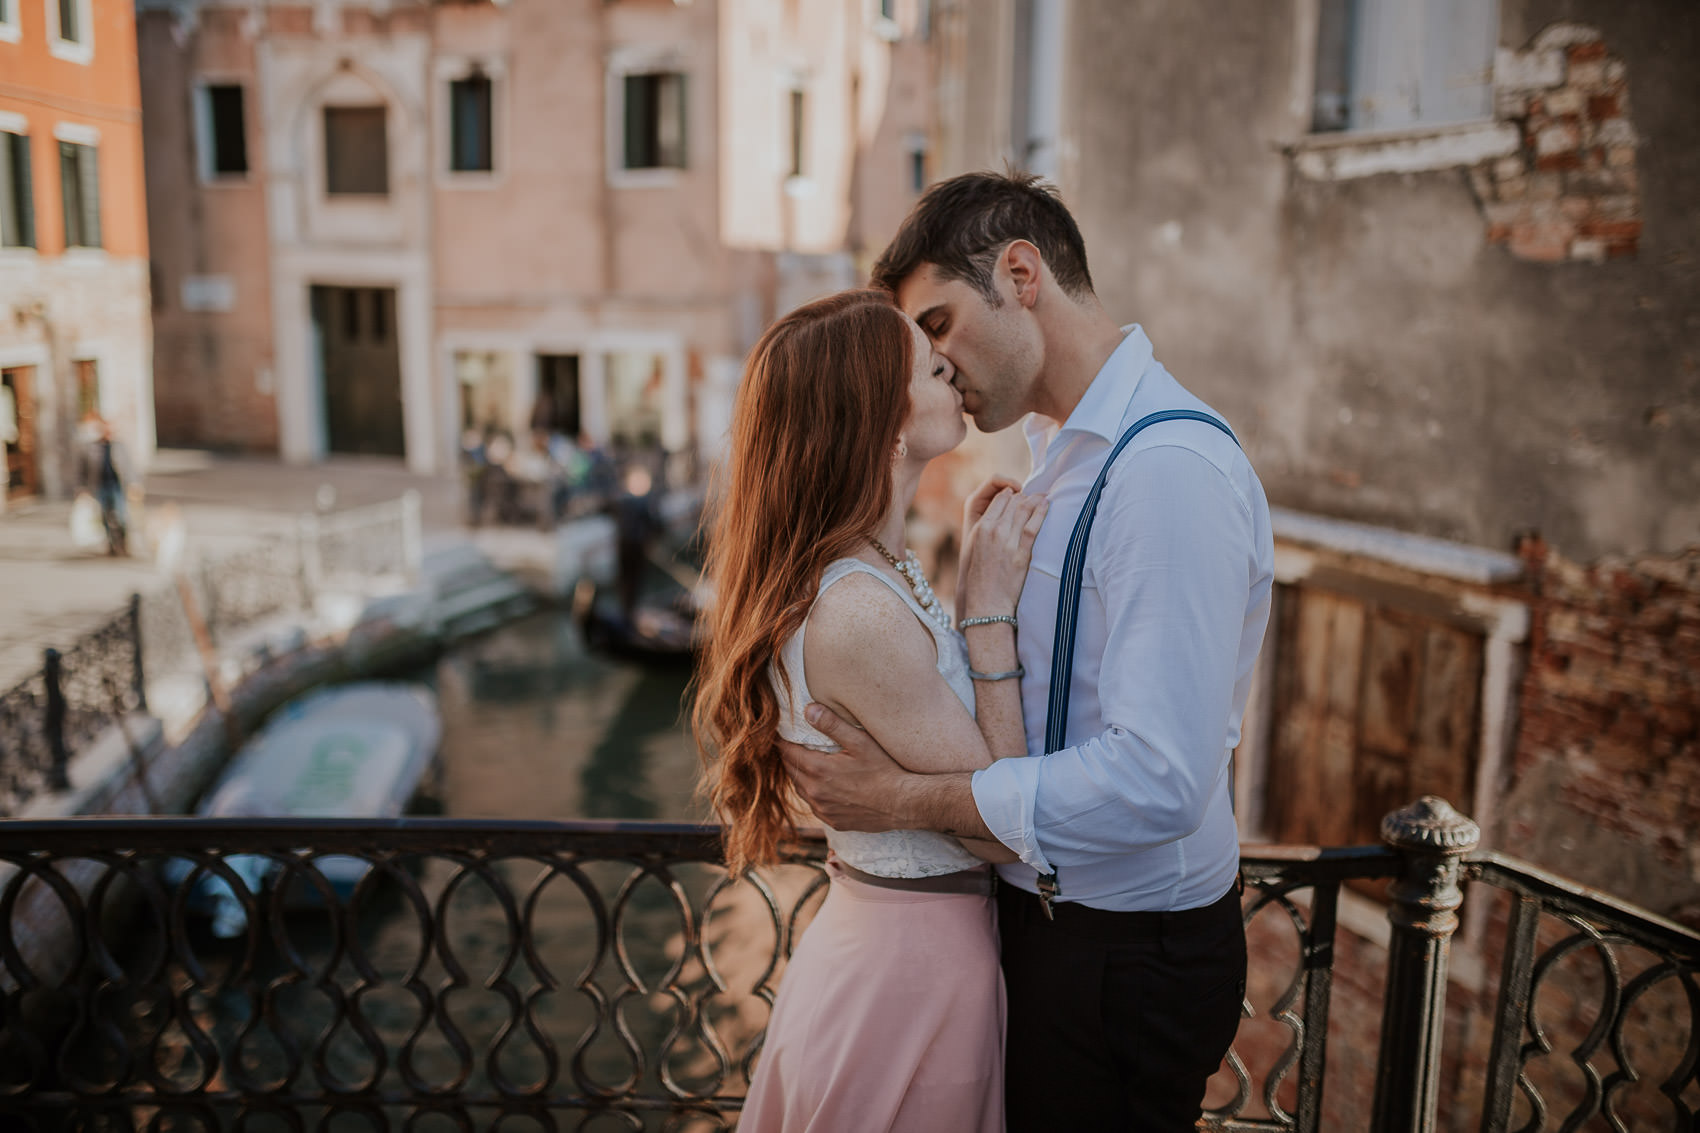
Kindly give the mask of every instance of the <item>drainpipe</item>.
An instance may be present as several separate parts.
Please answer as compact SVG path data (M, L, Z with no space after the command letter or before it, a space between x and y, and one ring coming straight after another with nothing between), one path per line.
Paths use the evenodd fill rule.
M1062 121L1062 86L1065 62L1064 51L1065 0L1031 0L1031 17L1029 29L1029 80L1026 98L1027 135L1023 145L1023 164L1027 170L1055 181L1059 174L1059 147Z

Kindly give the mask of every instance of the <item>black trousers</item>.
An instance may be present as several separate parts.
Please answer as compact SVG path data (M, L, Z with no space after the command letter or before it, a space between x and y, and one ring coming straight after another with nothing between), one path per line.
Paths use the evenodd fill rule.
M1192 1131L1200 1115L1207 1080L1218 1068L1237 1030L1245 988L1246 952L1238 885L1209 907L1172 913L1113 913L1061 902L1054 921L1045 918L1036 896L1009 885L999 885L998 899L1003 968L1008 996L1005 1093L1007 1133Z

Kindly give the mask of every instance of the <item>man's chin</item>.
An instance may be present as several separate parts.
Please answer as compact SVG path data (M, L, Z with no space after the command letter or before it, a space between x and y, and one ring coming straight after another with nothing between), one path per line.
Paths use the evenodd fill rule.
M968 412L978 430L983 433L992 433L1000 431L1014 424L1015 418L1008 418L1004 415L997 414L988 407Z

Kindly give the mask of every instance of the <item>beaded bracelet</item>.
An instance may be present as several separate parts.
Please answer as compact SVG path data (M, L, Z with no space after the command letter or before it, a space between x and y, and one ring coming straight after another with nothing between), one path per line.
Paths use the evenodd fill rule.
M1017 679L1024 676L1024 667L1018 663L1015 669L1004 671L988 673L969 668L968 673L972 680L995 681L1010 679Z
M1013 628L1017 628L1017 619L1014 614L1008 615L998 615L964 618L959 623L959 628L964 629L980 625L1003 623L1007 623Z

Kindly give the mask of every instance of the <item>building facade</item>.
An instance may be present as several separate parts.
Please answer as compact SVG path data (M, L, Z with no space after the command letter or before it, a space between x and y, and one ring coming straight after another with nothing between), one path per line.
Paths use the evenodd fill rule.
M154 446L147 239L143 201L142 134L133 9L129 0L5 0L0 5L0 381L0 433L7 461L0 508L27 498L64 496L76 487L78 447L97 416L106 419L138 468L145 466Z
M1700 923L1700 714L1700 228L1694 224L1700 12L1690 4L1485 0L1439 5L1387 0L1259 0L1221 5L1130 5L1112 0L958 0L937 5L941 173L1014 161L1052 176L1081 223L1097 293L1117 317L1144 325L1168 369L1233 423L1276 506L1278 595L1237 766L1241 827L1247 839L1326 844L1376 842L1378 816L1424 793L1440 794L1481 821L1485 843L1691 924ZM1334 1051L1373 1050L1388 921L1380 894L1346 892L1339 913L1350 933L1335 969ZM1479 1091L1495 978L1477 948L1505 911L1467 905L1454 955L1446 1097ZM1343 1055L1330 1067L1328 1128L1363 1125L1376 1068ZM1541 1008L1557 1052L1579 1049L1592 1023L1585 977Z
M774 314L813 294L853 283L866 246L878 247L917 193L914 153L926 150L930 85L917 3L750 0L511 0L507 2L139 0L152 232L160 297L156 317L159 426L168 443L275 451L296 462L338 453L388 454L423 472L452 469L465 435L495 429L521 436L535 425L609 444L663 450L681 476L722 437L742 356Z

